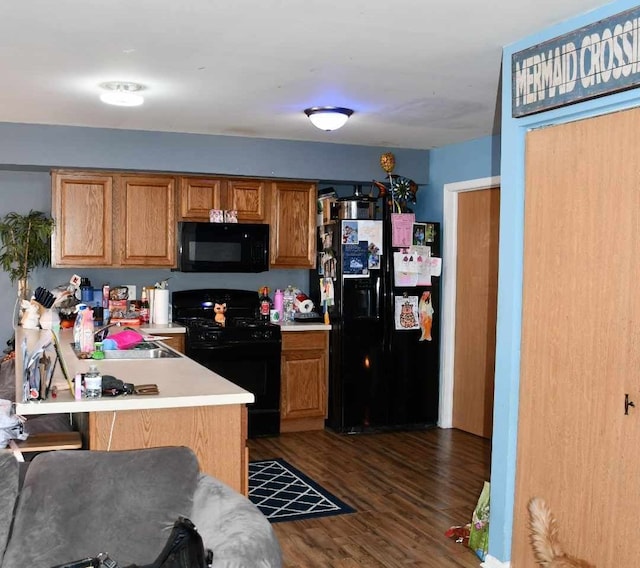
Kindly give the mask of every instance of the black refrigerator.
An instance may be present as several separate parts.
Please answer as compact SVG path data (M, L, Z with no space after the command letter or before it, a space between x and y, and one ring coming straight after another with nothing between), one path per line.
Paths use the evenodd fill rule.
M432 276L430 285L403 282L394 277L394 252L400 254L399 260L409 260L414 248L393 246L391 211L383 205L383 219L374 222L380 223L382 246L378 249L377 267L363 270L364 274L354 274L362 262L364 245L360 241L361 255L346 244L345 228L357 226L361 221L337 220L320 228L319 245L321 251L317 269L311 277L318 279L318 288L323 277L333 276L334 302L328 309L332 328L330 335L329 409L326 425L338 433L353 433L425 428L436 424L438 418L440 327L439 318L440 278ZM413 230L418 229L425 244L434 260L440 256L440 223L416 223ZM328 251L333 258L330 275L327 268L326 256ZM430 335L423 324L422 317L430 318ZM322 305L316 295L316 305Z

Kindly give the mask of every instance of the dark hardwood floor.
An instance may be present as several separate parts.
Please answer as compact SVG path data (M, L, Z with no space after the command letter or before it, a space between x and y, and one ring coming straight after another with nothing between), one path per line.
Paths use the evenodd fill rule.
M443 535L450 526L469 523L484 481L489 479L490 463L490 441L460 431L435 429L433 430L345 436L327 431L283 434L275 438L249 440L250 460L257 460L281 457L322 485L326 489L356 509L356 513L316 519L277 523L273 526L282 548L285 568L355 568L398 567L469 568L479 566L480 561L471 550Z

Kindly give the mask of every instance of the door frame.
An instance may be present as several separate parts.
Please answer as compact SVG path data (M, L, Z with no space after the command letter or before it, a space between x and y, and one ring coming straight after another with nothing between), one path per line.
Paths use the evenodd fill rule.
M442 274L442 296L441 331L439 408L438 427L443 428L453 428L453 395L455 351L455 335L457 268L458 197L461 192L475 191L489 189L500 185L500 175L444 184L443 189L443 261Z

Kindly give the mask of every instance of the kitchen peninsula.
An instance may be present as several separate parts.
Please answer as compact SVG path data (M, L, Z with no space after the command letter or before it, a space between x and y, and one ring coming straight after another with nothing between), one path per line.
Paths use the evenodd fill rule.
M184 356L153 359L113 359L96 361L78 359L72 350L72 330L61 330L59 337L62 359L70 378L89 369L89 363L96 363L102 375L109 375L134 384L157 384L159 395L133 395L75 400L59 364L56 368L53 383L58 389L57 396L40 402L16 403L16 413L27 417L36 414L70 413L82 434L84 446L91 450L120 450L164 446L188 446L196 453L202 471L215 477L242 493L247 494L247 413L246 404L254 401L254 395ZM30 352L43 335L52 333L45 330L25 330L19 327L16 331L16 349L19 354L25 338ZM16 400L22 400L22 359L16 356Z

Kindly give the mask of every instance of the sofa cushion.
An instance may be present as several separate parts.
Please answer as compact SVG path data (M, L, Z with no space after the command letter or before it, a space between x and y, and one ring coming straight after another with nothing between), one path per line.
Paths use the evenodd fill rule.
M213 568L278 568L282 567L281 548L270 523L262 513L252 502L223 483L209 476L202 474L194 496L194 506L191 518L202 536L206 548L212 549L214 555Z
M0 452L0 511L2 511L2 515L0 515L0 566L2 566L2 561L11 525L13 512L18 494L19 478L19 474L18 463L13 454L9 452Z
M161 551L178 516L190 516L199 472L197 459L190 449L174 447L110 452L83 451L79 450L50 452L36 456L29 466L20 495L12 533L1 568L45 568L106 552L121 565L152 563Z

